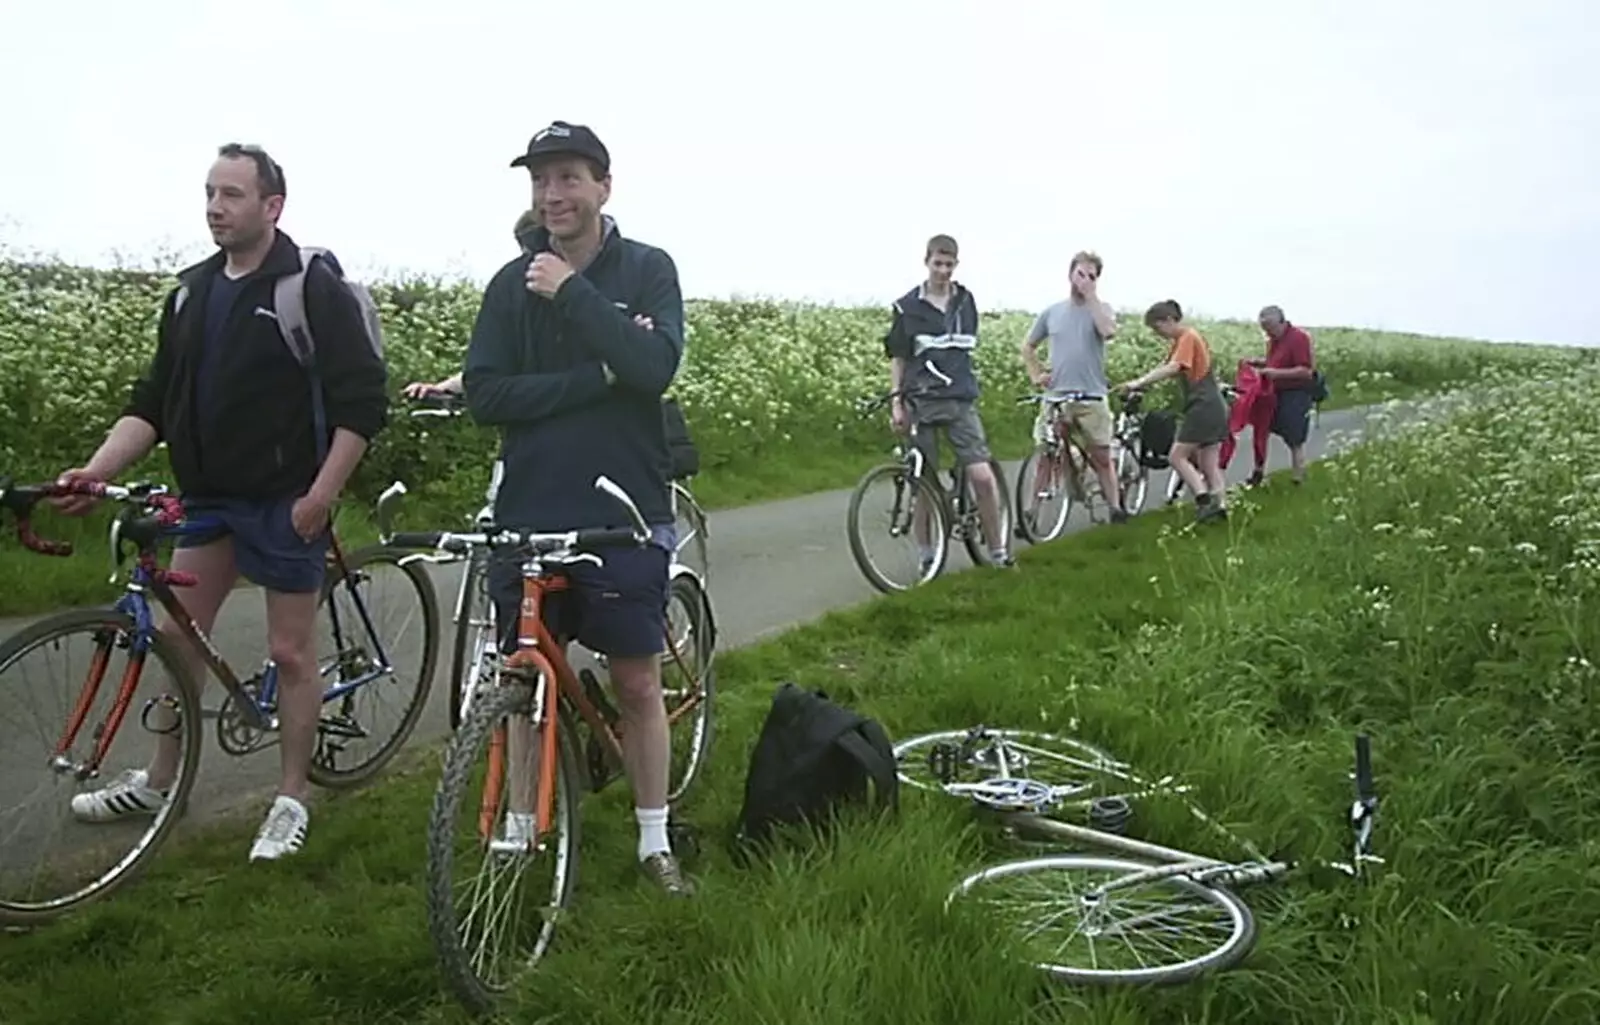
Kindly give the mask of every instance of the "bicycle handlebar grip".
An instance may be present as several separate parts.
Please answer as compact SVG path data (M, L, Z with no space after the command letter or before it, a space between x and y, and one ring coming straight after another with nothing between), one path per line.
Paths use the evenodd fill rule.
M73 545L69 542L56 541L40 538L32 529L27 517L21 517L17 522L19 540L25 548L42 555L63 557L72 555Z
M394 547L420 549L434 549L438 547L443 532L435 531L431 532L404 532L393 535L389 540L389 544Z
M640 542L633 528L617 527L619 528L591 528L577 532L576 546L582 548L613 547L630 545L637 546Z

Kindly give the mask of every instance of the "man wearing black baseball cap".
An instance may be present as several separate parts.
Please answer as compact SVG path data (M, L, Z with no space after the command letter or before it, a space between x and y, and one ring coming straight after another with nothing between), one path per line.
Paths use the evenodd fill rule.
M531 167L544 158L556 156L576 156L592 162L598 178L608 176L610 171L610 159L608 150L593 131L586 125L573 125L564 121L557 120L535 134L530 140L525 152L512 160L509 167Z
M693 892L672 853L667 832L670 741L661 683L671 553L675 546L662 398L678 370L684 343L683 302L675 264L664 250L621 236L613 219L600 213L611 192L610 152L589 127L557 120L535 134L511 166L528 169L539 226L526 236L528 251L504 265L487 286L465 358L463 380L468 408L475 421L501 428L505 472L495 501L495 520L508 527L545 531L630 526L628 514L593 485L603 473L631 495L652 528L652 543L642 548L617 548L603 553L604 566L580 563L568 567L570 588L546 598L546 618L557 637L605 654L621 709L622 739L639 828L638 858L646 876L671 894ZM504 650L513 651L522 589L518 562L510 556L491 565L489 585ZM506 820L507 840L532 839L533 808L512 808Z

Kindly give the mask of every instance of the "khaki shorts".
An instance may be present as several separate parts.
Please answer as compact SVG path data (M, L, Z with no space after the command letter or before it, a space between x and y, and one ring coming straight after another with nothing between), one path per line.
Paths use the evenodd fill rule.
M1047 402L1041 403L1035 422L1033 432L1035 442L1042 445L1049 440L1048 416L1051 406L1059 406L1059 423L1069 430L1075 427L1084 438L1089 447L1108 447L1112 444L1114 422L1108 401L1103 398L1087 400L1069 400L1056 403Z

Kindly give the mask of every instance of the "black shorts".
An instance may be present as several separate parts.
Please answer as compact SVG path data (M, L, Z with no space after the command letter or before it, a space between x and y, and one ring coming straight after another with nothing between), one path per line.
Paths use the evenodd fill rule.
M671 554L674 549L674 524L653 527L652 542L640 548L618 547L600 552L605 565L581 562L564 567L570 581L567 590L545 595L543 619L559 644L574 640L595 652L618 658L646 657L664 652ZM519 562L513 555L496 553L489 565L488 586L502 652L509 654L515 651L522 587Z
M326 529L310 543L295 531L290 514L297 497L269 500L222 499L183 496L185 518L216 520L216 528L188 532L178 537L174 547L191 549L231 537L235 564L243 578L267 590L284 593L313 593L320 590L325 576L330 533Z

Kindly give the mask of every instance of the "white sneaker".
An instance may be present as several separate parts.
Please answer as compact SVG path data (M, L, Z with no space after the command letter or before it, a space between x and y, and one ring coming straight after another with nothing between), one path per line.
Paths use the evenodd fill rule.
M74 816L82 822L105 823L136 815L155 815L168 803L165 794L149 786L147 771L142 769L130 769L124 771L109 784L101 789L75 794L70 801L70 808Z
M298 852L305 841L309 816L308 810L299 800L283 795L278 795L257 835L249 855L249 861L266 860L276 860L286 855Z

